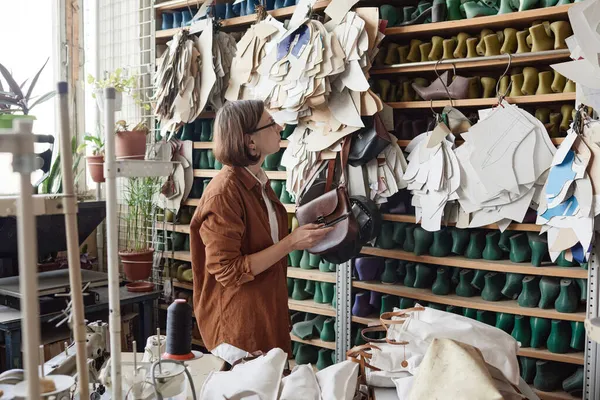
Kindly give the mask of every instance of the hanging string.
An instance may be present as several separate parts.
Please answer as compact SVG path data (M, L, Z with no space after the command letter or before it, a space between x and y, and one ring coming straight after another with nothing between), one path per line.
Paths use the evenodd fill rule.
M191 348L192 336L192 307L183 299L177 299L167 308L166 352L164 357L168 359L179 360L188 360L194 358Z

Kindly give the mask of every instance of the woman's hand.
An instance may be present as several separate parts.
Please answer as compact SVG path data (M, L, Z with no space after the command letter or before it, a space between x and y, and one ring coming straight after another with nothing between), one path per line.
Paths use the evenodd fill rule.
M314 246L325 237L328 233L332 231L334 227L325 227L319 224L308 224L296 228L289 236L292 250L303 250L308 249Z

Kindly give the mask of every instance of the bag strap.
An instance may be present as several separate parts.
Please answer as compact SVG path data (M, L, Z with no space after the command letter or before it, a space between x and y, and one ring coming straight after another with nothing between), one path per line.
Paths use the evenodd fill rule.
M370 343L385 343L387 339L374 339L370 338L364 334L371 332L387 332L387 330L385 326L379 325L377 326L373 326L365 328L361 330L361 336L365 342Z

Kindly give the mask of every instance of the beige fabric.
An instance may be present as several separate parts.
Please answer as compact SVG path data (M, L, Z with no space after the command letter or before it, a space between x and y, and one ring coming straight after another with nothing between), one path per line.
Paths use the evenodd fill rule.
M523 399L521 395L506 393L510 396L505 398L497 388L495 380L488 370L488 366L485 362L480 351L472 346L449 339L439 339L435 338L431 343L420 366L407 400L484 400ZM500 385L505 392L509 386L504 378ZM493 375L503 378L502 374L496 370Z

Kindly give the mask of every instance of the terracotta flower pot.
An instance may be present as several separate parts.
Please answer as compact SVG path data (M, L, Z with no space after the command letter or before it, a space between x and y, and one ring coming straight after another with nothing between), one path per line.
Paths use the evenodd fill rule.
M91 177L94 182L99 183L106 182L103 174L104 160L104 155L97 155L95 156L87 156L86 158L89 172Z
M146 131L124 131L116 133L115 144L115 153L117 159L144 160L146 148Z
M126 276L130 281L144 280L150 278L153 262L153 257L154 249L145 249L147 250L133 252L129 251L120 251L119 255L123 264L123 269Z

